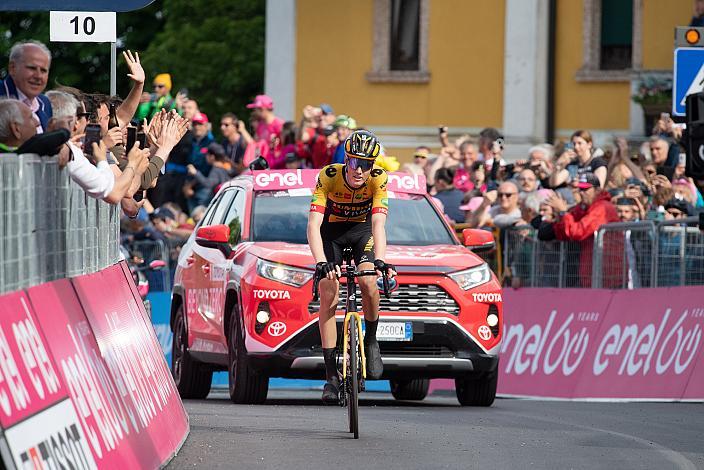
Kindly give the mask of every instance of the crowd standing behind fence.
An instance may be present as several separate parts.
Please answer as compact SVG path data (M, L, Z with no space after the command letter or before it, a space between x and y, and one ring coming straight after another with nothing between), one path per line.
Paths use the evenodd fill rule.
M450 136L443 125L439 128L437 153L427 147L417 147L413 162L402 165L384 150L377 163L386 169L426 175L429 191L450 222L458 229L468 226L495 230L501 246L508 247L517 233L528 241L520 253L499 251L495 258L509 286L558 282L561 286L624 285L622 271L594 278L593 267L605 272L617 266L635 266L626 277L628 286L662 285L678 273L680 284L699 277L700 264L685 259L695 233L677 231L682 221L704 209L704 181L685 176L685 157L680 148L681 129L664 113L652 129L652 137L633 152L623 137L599 148L587 130L576 130L569 140L535 145L524 158L509 164L503 157L507 142L497 129L485 128L477 135ZM268 95L256 95L249 106L249 121L229 112L211 121L194 96L172 92L174 84L167 70L152 79L153 92L144 91L146 78L138 53L124 52L132 87L126 99L82 92L67 86L45 94L52 53L43 44L32 41L15 45L8 59L8 74L0 87L0 95L7 95L9 105L0 101L0 143L4 152L21 152L28 146L48 150L39 154L58 154L55 178L75 190L61 170L65 165L71 180L86 192L85 204L94 204L93 197L121 208L121 239L126 242L161 242L169 247L168 261L175 259L179 244L189 236L223 180L244 172L260 156L271 169L319 168L339 159L342 144L350 131L364 127L348 114L337 114L330 104L305 105L298 123L278 118L274 102ZM650 221L655 229L630 228L625 235L613 231L594 234L601 224L615 221L615 215L628 222ZM609 216L586 227L592 200L580 185L589 180L600 206L609 207ZM652 257L667 259L648 272L643 267ZM552 230L557 242L540 241L542 230ZM558 271L546 268L556 263ZM217 133L223 136L215 146Z

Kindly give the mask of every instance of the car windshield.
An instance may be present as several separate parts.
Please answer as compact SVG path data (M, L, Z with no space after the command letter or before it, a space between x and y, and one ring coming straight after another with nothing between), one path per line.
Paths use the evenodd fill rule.
M252 226L252 241L275 241L302 244L308 244L306 230L311 196L290 196L286 191L276 192L257 192L254 203ZM421 246L439 244L456 244L448 230L425 197L414 195L399 195L403 198L389 198L389 217L386 223L387 243L391 245L400 245Z

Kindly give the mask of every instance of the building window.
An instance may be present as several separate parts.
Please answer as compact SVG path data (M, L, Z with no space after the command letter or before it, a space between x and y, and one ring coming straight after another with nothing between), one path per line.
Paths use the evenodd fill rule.
M429 0L374 0L374 42L372 58L372 69L365 75L370 82L398 82L425 83L429 81L430 74L427 68L428 59L427 54L429 22Z
M641 35L642 23L643 0L583 0L583 65L576 75L576 81L630 81L634 71L639 71L642 67L642 39Z
M633 0L601 0L601 17L600 70L616 70L631 69L632 65L633 25Z
M419 41L420 19L420 0L391 0L390 49L390 70L419 70Z

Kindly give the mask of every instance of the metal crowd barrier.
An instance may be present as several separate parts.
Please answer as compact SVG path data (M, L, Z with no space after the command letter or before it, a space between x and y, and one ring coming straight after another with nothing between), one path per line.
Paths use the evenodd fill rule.
M657 286L700 285L704 285L704 234L697 227L698 217L691 217L686 219L661 222L657 227L657 234L658 252L654 275Z
M592 263L591 287L600 288L604 287L617 289L626 288L656 287L654 272L657 265L657 246L655 225L651 220L633 223L610 223L599 228L594 240Z
M124 244L130 254L139 256L143 258L146 264L156 260L160 260L166 262L166 269L158 270L147 270L145 273L149 281L149 290L156 292L170 292L174 277L181 248L188 239L170 238L163 240L137 240Z
M603 225L596 233L592 244L576 242L539 240L535 229L530 226L511 227L503 231L499 239L503 253L503 273L505 278L510 278L512 285L527 287L583 287L625 289L652 287L692 285L704 285L704 234L697 227L698 217L660 222L646 221L631 223L615 223Z
M502 236L501 247L503 251L504 267L503 272L521 287L579 287L582 283L579 266L580 244L575 242L541 241L537 239L537 230L530 226L517 226L504 230Z
M88 197L80 187L71 181L66 170L59 170L56 158L31 155L0 154L0 235L3 244L0 250L0 293L12 291L62 278L92 273L119 261L119 208Z
M141 240L130 243L128 247L130 254L141 256L147 265L156 260L160 260L166 263L167 269L159 270L148 270L144 272L149 282L149 287L150 291L171 291L171 277L169 273L169 250L165 242L161 240Z

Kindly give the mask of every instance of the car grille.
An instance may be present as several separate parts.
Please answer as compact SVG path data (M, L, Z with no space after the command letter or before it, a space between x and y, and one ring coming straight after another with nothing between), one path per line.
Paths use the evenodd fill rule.
M397 290L393 292L389 300L382 293L380 301L380 310L383 312L397 312L402 311L406 312L433 313L447 313L455 315L459 315L460 307L456 302L442 287L432 284L428 285L418 284L400 284ZM346 297L346 285L341 284L340 289L340 302L338 306L339 311L344 309L344 300ZM319 307L319 302L311 302L308 309L310 313L314 313L318 311ZM361 294L358 286L357 289L357 297L360 301L359 305L361 309Z
M387 342L381 341L379 343L382 356L413 357L453 357L454 355L453 351L448 347L440 345L430 345L416 344L411 342L407 343L403 342Z

